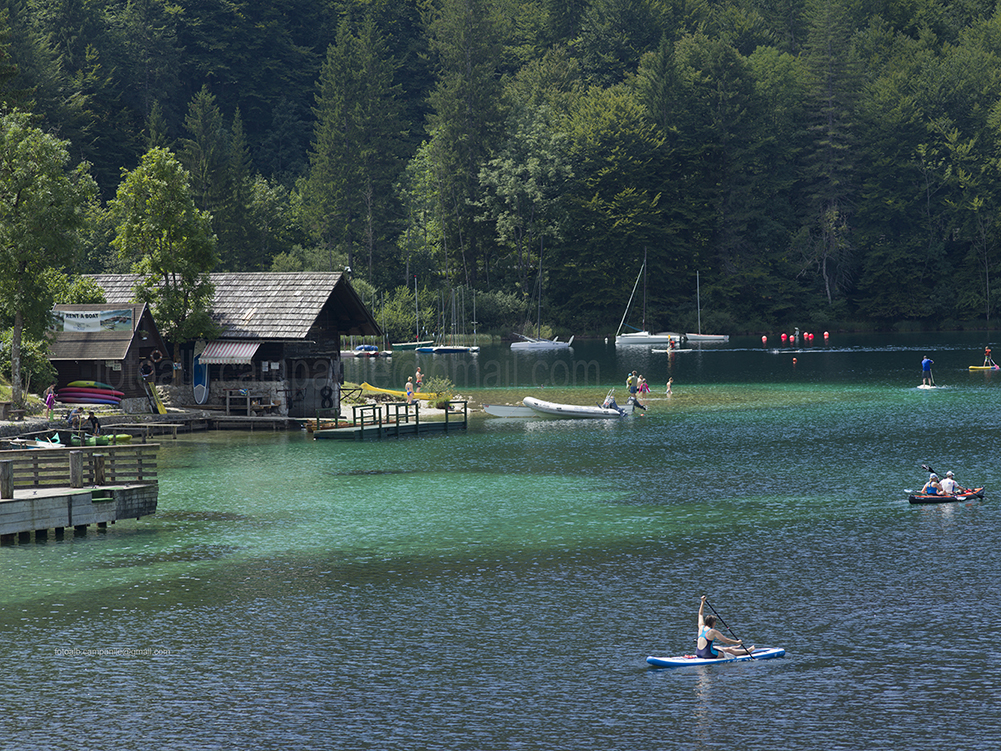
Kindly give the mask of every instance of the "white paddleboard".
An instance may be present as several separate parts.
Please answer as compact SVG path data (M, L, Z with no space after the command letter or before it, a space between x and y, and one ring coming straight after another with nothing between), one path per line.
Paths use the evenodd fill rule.
M669 668L685 667L742 661L757 660L784 657L786 651L782 648L757 649L750 655L728 656L724 658L710 659L700 658L690 655L671 657L664 657L648 656L647 661L652 667Z
M917 387L919 389L934 389L937 387L935 386L926 384L922 384Z
M527 407L520 406L496 405L484 404L484 411L492 416L501 417L513 417L517 418L526 417L537 417L538 415L535 411Z

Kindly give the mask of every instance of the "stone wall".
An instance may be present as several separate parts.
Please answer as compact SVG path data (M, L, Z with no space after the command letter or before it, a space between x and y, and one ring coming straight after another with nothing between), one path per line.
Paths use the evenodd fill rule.
M137 519L142 516L151 515L156 513L158 497L158 482L146 485L123 488L114 488L113 493L116 504L116 519L120 520L132 518Z
M250 382L243 380L233 380L231 381L211 381L209 399L206 405L197 405L194 400L193 391L191 384L179 385L162 385L156 387L165 406L197 410L204 407L225 408L226 389L246 389L255 394L262 394L264 399L279 404L275 414L287 416L288 410L285 400L285 381Z

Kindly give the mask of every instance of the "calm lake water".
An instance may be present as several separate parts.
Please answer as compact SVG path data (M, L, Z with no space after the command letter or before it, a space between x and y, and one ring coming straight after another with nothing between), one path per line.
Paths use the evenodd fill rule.
M20 749L588 749L995 749L1001 732L997 612L1001 609L1001 504L996 493L1001 375L967 370L981 361L986 335L843 336L796 353L748 339L669 356L587 342L560 356L515 359L505 348L484 349L474 364L408 356L348 363L347 379L399 387L419 361L425 373L451 370L462 393L480 401L515 403L529 393L584 403L598 401L633 368L647 376L654 388L645 417L595 422L475 417L467 433L360 444L310 440L305 433L204 433L162 442L159 514L77 537L0 548L3 643L1 746ZM701 593L746 642L787 648L786 659L670 671L647 669L645 657L692 653ZM926 480L922 462L989 490L986 501L921 507L905 499ZM917 390L922 355L935 359L936 390ZM675 377L673 398L662 394L667 377Z

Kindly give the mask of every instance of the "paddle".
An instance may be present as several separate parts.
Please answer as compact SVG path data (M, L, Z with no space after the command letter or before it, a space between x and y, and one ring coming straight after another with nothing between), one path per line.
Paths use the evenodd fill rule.
M744 645L740 639L726 623L709 602L707 598L705 602L716 617L718 619L737 641L741 641L741 645L752 659L754 659L753 653Z

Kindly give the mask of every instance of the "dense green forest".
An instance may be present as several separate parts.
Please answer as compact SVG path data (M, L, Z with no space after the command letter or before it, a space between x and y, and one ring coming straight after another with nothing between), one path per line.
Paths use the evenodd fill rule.
M37 127L65 142L72 162L86 162L98 189L71 272L126 271L137 260L117 251L124 179L152 153L173 155L188 173L195 206L211 220L217 271L351 270L353 282L395 339L414 335L414 285L421 291L424 320L457 288L476 302L480 329L503 333L534 320L540 286L545 321L558 333L614 333L647 254L647 328L694 329L698 272L703 329L734 333L784 326L937 327L990 325L996 313L1001 254L1001 9L986 0L40 0L0 0L0 96L4 111L28 111Z

